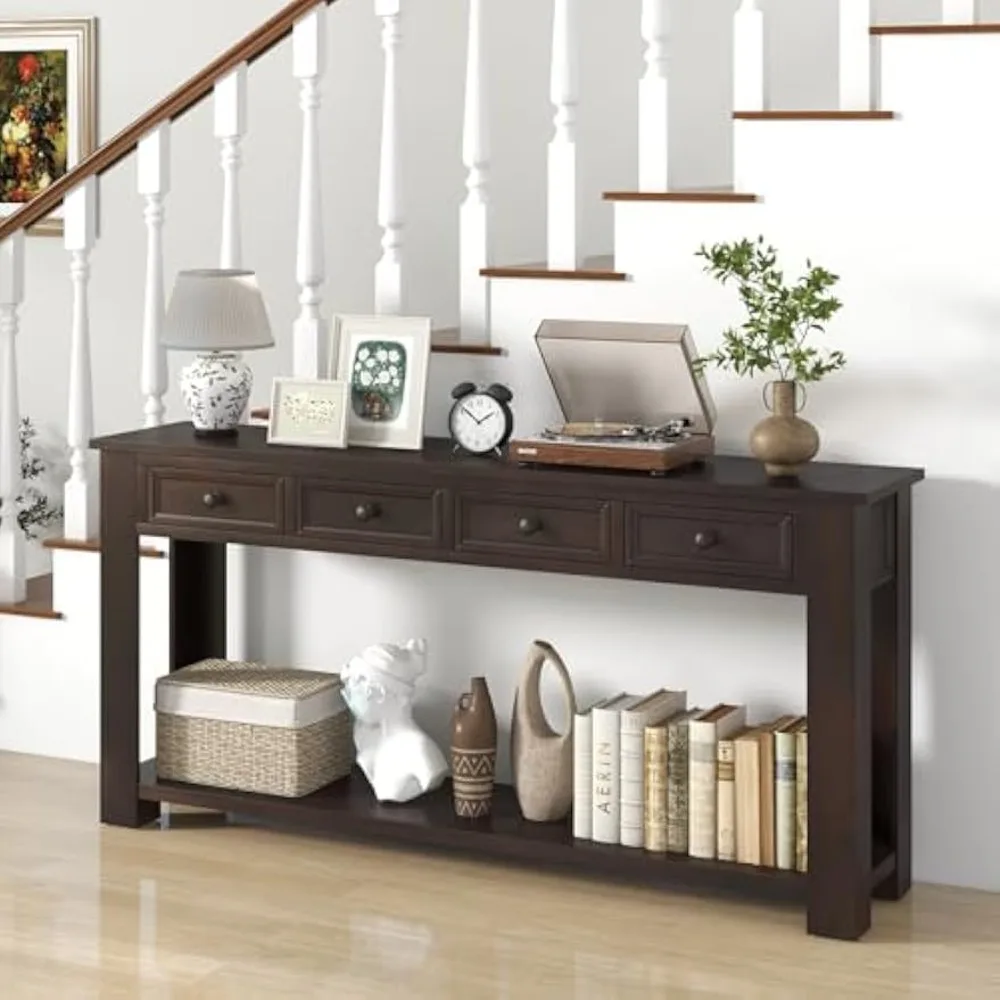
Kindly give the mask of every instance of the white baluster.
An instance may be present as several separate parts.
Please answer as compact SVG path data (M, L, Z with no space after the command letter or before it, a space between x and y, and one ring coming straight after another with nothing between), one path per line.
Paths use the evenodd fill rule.
M942 0L942 23L967 24L975 23L980 20L981 12L979 0Z
M872 19L872 0L840 0L839 15L839 110L850 111L871 111L873 104L873 46L870 30Z
M549 147L548 170L548 263L550 268L572 270L577 267L577 168L576 127L578 96L578 15L577 0L554 0L553 36L551 78L551 100L556 110L554 119L555 133Z
M247 67L244 63L215 86L215 137L221 141L221 162L224 179L222 235L220 253L220 268L236 269L243 267L241 204L239 174L242 164L242 141L247 132ZM226 656L233 660L244 660L247 656L248 561L245 546L228 545L226 549L227 583L227 627Z
M402 37L400 12L402 0L375 0L375 13L383 20L382 43L384 54L384 82L378 222L383 231L382 242L383 253L375 272L375 309L377 313L398 314L402 312L402 270L401 255L403 226L400 169L399 86L398 55Z
M639 86L639 188L644 191L669 190L669 106L668 49L669 15L666 0L643 0L641 18L641 32L645 48L646 69Z
M68 195L65 201L65 246L70 255L70 274L73 287L73 308L70 359L68 441L70 452L71 474L65 488L65 536L70 539L86 540L97 536L97 515L98 485L89 445L93 432L93 391L91 361L89 303L90 254L97 238L97 179L92 176Z
M165 296L163 248L164 201L170 187L170 125L166 122L140 141L138 149L138 190L146 202L144 216L147 229L147 252L143 331L141 388L145 401L145 427L161 426L165 416L164 396L167 390L167 357L161 343L162 325L165 312Z
M321 84L326 68L327 6L321 3L295 25L293 37L293 73L300 83L300 104L303 115L303 130L299 206L296 277L300 290L300 313L294 325L293 340L293 371L295 375L308 378L325 377L326 325L321 312L325 267L323 228L319 116L321 105Z
M25 537L19 525L17 501L22 485L20 454L20 422L16 344L18 329L18 310L24 298L24 233L19 231L0 244L0 367L3 373L0 388L0 509L0 603L18 603L26 598L25 555Z
M461 340L471 343L487 343L490 333L490 306L489 281L481 276L481 270L489 265L489 143L485 62L485 40L483 20L483 0L469 0L469 19L463 140L463 162L467 172L466 184L467 194L460 211L460 312Z
M242 164L242 140L247 132L247 66L243 63L215 85L215 137L221 141L221 163L224 179L222 236L220 258L220 267L228 269L242 267L242 236L239 175Z
M756 0L742 0L734 20L734 111L762 111L769 109L765 49L764 16Z

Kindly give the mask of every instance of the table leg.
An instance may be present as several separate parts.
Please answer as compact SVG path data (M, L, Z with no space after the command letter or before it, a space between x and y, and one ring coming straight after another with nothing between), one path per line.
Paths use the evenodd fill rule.
M136 530L136 463L133 455L108 451L101 456L101 711L100 814L102 822L119 826L138 827L155 820L159 813L157 804L139 800L139 542Z
M808 575L809 858L807 927L811 934L848 940L860 938L869 928L872 861L872 792L871 599L867 573L870 563L868 510L836 508L803 515L801 541L795 553Z
M170 659L172 671L206 658L225 658L226 651L226 544L173 540L171 550L171 604L170 619L171 653Z
M877 898L899 900L909 891L912 877L912 809L911 564L911 497L908 491L897 496L895 515L895 575L893 581L880 587L873 596L873 671L874 831L896 855L895 870L874 890Z

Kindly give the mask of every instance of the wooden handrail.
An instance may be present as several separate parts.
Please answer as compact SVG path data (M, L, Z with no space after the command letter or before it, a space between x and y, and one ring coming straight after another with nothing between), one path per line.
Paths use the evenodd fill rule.
M243 63L251 63L266 53L291 33L297 21L323 3L332 4L337 0L293 0L280 11L221 55L160 102L95 151L11 216L0 221L0 241L40 221L61 204L67 195L89 177L102 174L114 167L134 150L142 138L165 122L176 120L214 91L215 84Z

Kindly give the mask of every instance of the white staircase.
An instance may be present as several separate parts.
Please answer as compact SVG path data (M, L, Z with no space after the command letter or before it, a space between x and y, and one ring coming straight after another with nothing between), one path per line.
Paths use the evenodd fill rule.
M576 136L578 0L553 0L551 97L554 125L548 156L548 247L542 263L501 268L490 255L490 172L482 0L470 0L463 154L466 190L460 210L460 332L441 339L432 372L430 432L442 434L448 388L461 379L505 381L514 388L519 425L530 429L554 418L556 405L531 337L541 320L551 317L686 322L705 351L740 314L735 297L706 277L694 252L701 244L764 234L793 271L810 258L842 276L837 292L846 304L827 334L847 354L848 368L814 389L806 413L822 431L822 459L924 466L930 478L917 496L915 638L918 827L975 852L975 830L1000 822L996 804L980 802L967 834L939 818L969 806L942 768L974 767L984 753L1000 754L991 708L1000 696L995 665L1000 577L983 559L1000 541L993 507L1000 484L1000 404L993 373L1000 358L1000 187L997 183L996 95L1000 93L1000 26L973 25L974 3L943 0L939 25L872 29L870 0L840 0L839 108L789 112L770 107L763 14L755 0L743 0L734 20L735 163L729 190L669 191L668 0L642 2L643 73L637 91L640 127L638 189L609 192L615 223L613 262L582 262L576 232L578 162L588 154ZM96 755L97 555L78 550L56 552L53 607L62 620L0 617L0 746L88 758ZM295 372L312 375L325 369L324 250L333 236L320 228L324 145L317 121L325 67L326 5L298 2L264 34L272 42L293 29L293 65L303 116L297 259L290 283L300 307L291 332ZM385 63L378 229L382 250L372 282L377 310L405 312L407 255L399 93L404 86L396 56L406 27L399 0L376 0ZM145 408L135 421L152 426L164 419L165 360L157 339L164 305L163 217L183 225L183 206L168 205L171 155L179 146L166 122L156 122L124 143L139 150L139 186L148 234L141 384ZM93 244L94 183L77 178L49 199L53 204L73 189L67 238L75 281L70 436L75 477L67 487L70 538L87 539L97 480L82 457L92 420L86 312L87 256ZM240 140L255 124L247 114L244 65L221 59L217 79L203 74L196 92L215 95L224 176L222 262L240 263ZM0 224L0 359L6 364L0 422L0 493L7 513L18 486L11 450L17 423L15 344L24 250L18 224ZM719 449L744 452L749 428L759 418L761 386L712 374L720 415ZM144 672L165 669L165 559L144 559ZM23 543L9 514L0 524L0 599L12 605L24 598ZM86 727L76 719L74 740L45 734L45 691L70 672L66 711L86 703ZM943 727L978 731L979 744L962 741L951 757L936 755ZM962 881L960 859L954 873L924 868L923 877ZM948 693L950 670L967 681L963 698ZM920 788L934 786L936 801L920 800Z

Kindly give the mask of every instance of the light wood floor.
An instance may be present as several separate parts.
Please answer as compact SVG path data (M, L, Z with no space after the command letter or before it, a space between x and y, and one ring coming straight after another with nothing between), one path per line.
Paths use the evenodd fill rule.
M87 766L0 754L0 996L5 1000L253 1000L259 998L467 1000L622 1000L636 998L727 998L781 1000L812 998L1000 998L1000 896L921 886L902 904L879 904L873 932L862 944L847 944L807 938L800 912L575 881L523 871L353 846L253 829L179 825L169 830L127 831L100 827L96 821L96 770Z

